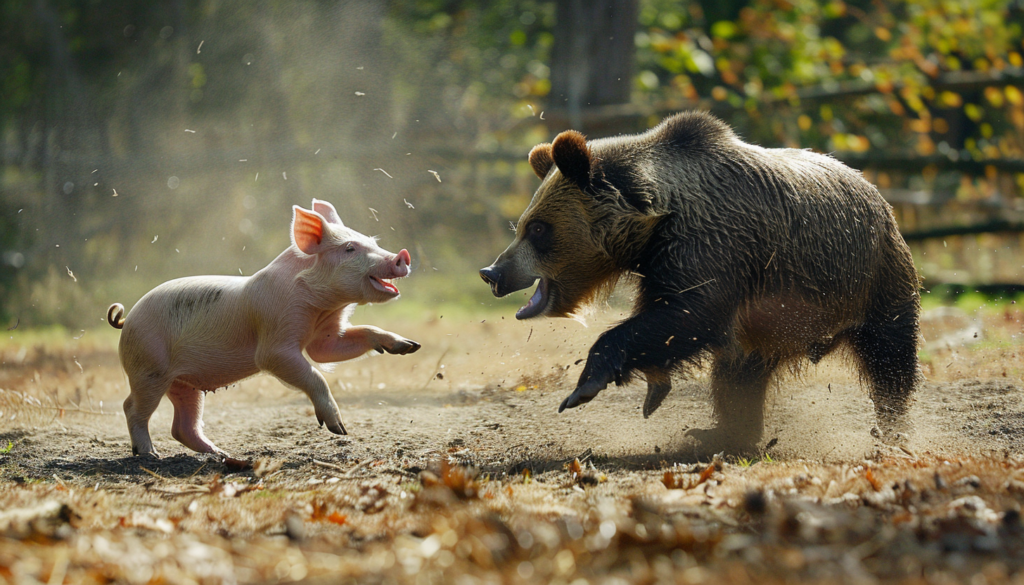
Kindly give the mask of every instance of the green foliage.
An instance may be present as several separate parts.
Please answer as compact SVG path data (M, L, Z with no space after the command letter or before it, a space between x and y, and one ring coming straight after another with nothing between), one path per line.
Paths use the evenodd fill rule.
M9 453L10 453L14 446L13 442L9 440L6 446L7 447L4 447L0 448L0 455L5 455Z
M741 3L734 20L711 20L698 8L712 3L686 4L661 0L643 1L639 19L646 29L637 34L640 100L682 103L705 99L745 109L752 132L762 139L789 145L811 146L827 151L857 153L880 149L926 155L965 151L968 157L997 158L1022 155L1020 131L1024 126L1024 98L1015 85L994 85L979 91L976 85L949 84L956 75L1014 73L1021 65L1022 14L1009 0L964 3L951 0L890 0L880 3L804 0L785 2L758 0ZM829 104L807 98L816 94L840 93L844 87L858 90ZM961 128L963 120L972 136L952 135L951 127ZM786 113L783 119L766 116L775 110Z
M497 144L495 136L480 136L477 132L497 115L520 117L531 115L525 104L539 102L550 90L548 59L553 40L554 5L536 0L504 0L496 2L427 0L401 0L392 3L384 29L384 43L396 68L394 79L400 110L407 110L409 116L423 119L456 121L455 128L446 125L446 131L472 131L471 140L485 139L479 146L485 150L494 150Z

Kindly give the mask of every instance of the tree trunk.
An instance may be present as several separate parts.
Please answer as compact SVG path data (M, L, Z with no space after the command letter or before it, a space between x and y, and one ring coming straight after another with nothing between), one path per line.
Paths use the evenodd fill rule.
M573 128L585 131L583 114L586 109L630 103L635 55L634 37L638 18L638 0L557 0L554 33L555 39L552 52L550 106L558 118L564 117Z

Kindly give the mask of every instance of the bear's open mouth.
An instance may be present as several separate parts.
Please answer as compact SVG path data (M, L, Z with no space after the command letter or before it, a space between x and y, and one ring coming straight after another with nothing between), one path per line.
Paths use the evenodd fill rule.
M550 299L549 294L549 288L547 279L543 277L539 279L539 283L536 290L529 300L527 304L518 310L515 317L520 320L528 319L536 316L540 314L547 308Z
M384 293L392 296L396 296L400 294L399 289L388 279L384 279L373 276L370 276L371 284L378 290Z

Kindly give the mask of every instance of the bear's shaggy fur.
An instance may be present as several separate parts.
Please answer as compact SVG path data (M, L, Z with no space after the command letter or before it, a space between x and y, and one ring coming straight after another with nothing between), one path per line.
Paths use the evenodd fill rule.
M530 152L530 164L543 181L519 222L515 240L482 275L499 297L540 282L530 301L516 317L570 316L625 274L637 277L638 292L632 316L601 335L591 350L575 391L561 404L560 411L589 401L611 382L624 384L640 371L649 382L643 415L650 416L671 388L670 375L678 367L712 358L711 393L719 428L700 437L714 446L742 452L755 448L761 436L766 388L780 366L805 357L816 362L842 344L849 347L869 385L879 427L888 440L898 439L905 427L909 399L919 379L918 356L919 277L888 205L860 173L827 156L805 150L764 148L742 142L727 125L707 113L689 112L670 117L647 133L590 141L575 131L561 132L552 143L539 145Z

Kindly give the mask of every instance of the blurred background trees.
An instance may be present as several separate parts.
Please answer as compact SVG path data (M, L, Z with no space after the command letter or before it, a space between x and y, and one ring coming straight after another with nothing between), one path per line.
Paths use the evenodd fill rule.
M347 224L380 238L386 249L410 248L418 267L403 303L494 304L474 270L490 262L512 237L509 224L517 219L537 184L524 159L530 147L571 126L593 137L644 130L675 110L709 108L755 143L827 151L866 172L894 205L928 282L976 283L1024 282L1021 254L1024 112L1021 3L1015 1L893 0L593 0L422 0L240 3L223 0L13 0L0 4L0 314L7 326L57 323L74 328L97 325L112 300L129 304L164 279L196 273L252 274L288 244L289 206L322 197L335 203Z

